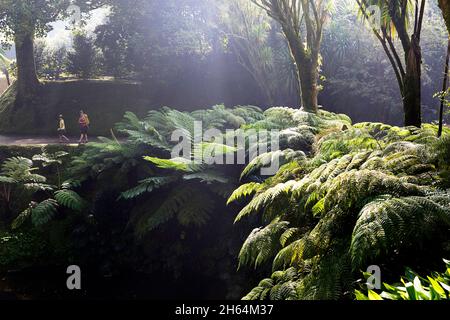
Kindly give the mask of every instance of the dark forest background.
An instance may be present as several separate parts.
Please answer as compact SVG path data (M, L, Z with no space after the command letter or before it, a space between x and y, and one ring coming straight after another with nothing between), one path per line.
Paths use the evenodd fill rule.
M136 0L136 5L130 6L129 0L115 0L114 5L107 11L105 21L96 27L94 32L86 31L86 26L73 29L72 43L49 45L44 38L36 41L35 52L39 77L51 80L77 78L116 79L138 81L144 86L144 91L152 106L168 106L186 110L192 110L222 103L229 106L239 105L278 106L299 106L295 77L286 42L277 23L272 20L263 12L242 4L231 9L212 0L148 1ZM365 121L375 121L398 125L402 123L402 102L395 76L382 48L373 34L358 16L354 1L338 1L324 32L322 52L320 104L330 111L346 113L356 122ZM440 11L435 2L428 2L425 15L422 46L423 54L423 90L422 97L424 122L437 121L439 102L434 96L440 89L446 50L447 37ZM240 10L241 15L229 10Z

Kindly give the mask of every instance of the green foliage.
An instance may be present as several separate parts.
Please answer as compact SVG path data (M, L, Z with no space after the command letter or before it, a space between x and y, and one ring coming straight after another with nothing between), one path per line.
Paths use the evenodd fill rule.
M265 153L258 156L253 159L247 166L244 170L241 175L241 179L247 178L249 176L253 174L260 169L269 166L276 158L279 162L280 166L284 165L284 164L299 160L305 159L305 153L301 151L294 151L290 149L280 150Z
M302 110L285 107L275 107L269 109L264 112L264 118L252 124L244 127L250 129L264 129L279 130L291 128L300 128L304 127L315 134L320 130L341 129L345 126L351 126L351 119L345 115L337 114L321 110L316 114L303 111Z
M162 224L167 222L175 216L179 223L183 226L195 225L200 226L205 224L214 209L214 201L211 199L214 194L214 189L210 189L207 185L212 184L219 184L227 185L228 179L218 171L205 169L204 166L192 165L188 166L185 162L180 163L175 161L148 157L146 158L165 171L161 172L167 176L156 177L152 177L142 180L137 187L122 193L122 199L133 199L145 193L153 193L158 191L162 188L167 189L171 185L171 191L159 200L160 205L155 206L150 204L153 201L149 201L149 207L144 209L138 208L133 219L136 223L136 232L140 236L155 229ZM205 193L208 194L205 198Z
M33 156L32 160L37 162L41 162L43 167L46 167L54 165L62 165L63 163L63 159L68 157L66 156L70 155L67 152L63 151L58 151L52 154L48 153L44 146L42 154L41 154Z
M450 261L444 260L446 264L446 269L444 273L434 272L425 278L421 277L408 268L405 274L401 279L401 283L390 285L386 283L383 283L382 288L383 291L379 294L372 290L365 288L366 293L359 290L355 290L355 294L356 300L446 300L450 299Z
M249 195L255 195L236 217L236 222L250 215L261 213L263 221L269 225L254 230L243 245L240 255L240 266L268 264L271 259L274 272L288 268L296 268L295 279L284 282L286 286L294 288L297 299L338 299L348 295L355 280L355 271L365 267L373 261L385 261L413 248L420 248L427 244L445 239L445 231L450 224L450 194L438 187L442 185L442 171L449 171L445 161L448 157L443 146L448 138L436 139L436 126L426 125L421 129L392 127L380 124L365 123L347 127L342 131L322 129L312 157L288 164L281 168L277 175L261 183L244 185L235 191L229 201L235 201ZM288 295L271 294L275 284L266 280L245 297L254 299L278 297L293 298ZM286 224L281 232L272 221L281 221Z
M40 236L35 232L11 233L3 231L0 231L0 271L4 272L11 269L11 268L16 269L24 268L32 266L36 266L45 255L46 253L46 244Z
M171 190L167 196L161 201L159 205L153 206L149 205L149 207L143 209L142 212L136 212L134 217L136 232L137 236L143 236L149 232L154 230L171 219L176 218L179 224L186 227L191 226L202 226L208 221L214 209L214 203L212 199L204 197L204 193L207 189L202 189L198 190L198 185L196 191L190 184L184 184Z
M145 179L139 182L138 186L122 193L121 196L122 199L128 200L136 198L146 193L150 193L157 189L158 189L175 181L177 177L172 177L153 177Z
M55 192L55 199L59 204L68 208L74 211L81 212L84 207L84 200L75 192L71 190L66 190L62 189L64 190L59 190Z
M101 138L101 142L91 143L88 145L81 155L73 157L69 170L73 176L82 181L92 178L114 181L116 176L120 177L128 174L131 170L139 165L139 159L142 159L143 153L145 149L140 145L132 142L128 143L121 143L116 140Z
M436 230L438 230L440 225L450 225L450 196L446 193L438 193L422 197L417 196L398 198L383 197L368 204L361 210L354 228L350 250L352 260L352 264L355 268L362 267L364 261L369 261L374 260L377 256L387 252L393 252L396 248L400 248L405 239L409 239L410 245L418 244Z
M17 183L28 183L37 182L37 183L46 181L45 177L32 173L37 169L32 167L34 163L29 159L21 157L15 157L5 160L2 166L1 171L2 177L7 180Z
M35 41L35 52L34 52L36 63L36 70L38 77L50 80L60 80L64 74L67 70L67 49L64 44L57 47L51 47L46 44L45 40Z
M279 249L280 245L277 241L287 228L290 222L273 220L273 222L262 229L258 228L253 230L243 245L239 255L239 267L242 265L250 265L254 264L255 269L262 264L274 257L274 256Z
M229 204L240 199L245 198L251 195L256 192L261 188L261 183L251 182L246 184L245 184L236 189L229 198L227 204Z
M46 184L47 180L44 176L34 173L38 169L33 167L33 163L32 160L22 157L14 157L5 160L1 165L0 176L0 196L1 204L5 213L11 215L11 211L17 210L21 210L21 205L24 199L28 199L31 193L40 190L47 190L52 188Z
M264 117L258 108L250 106L240 106L230 109L219 105L206 110L199 110L189 113L166 108L156 111L150 111L146 118L140 119L131 112L126 113L122 122L117 125L117 130L128 138L125 142L103 138L101 142L89 144L83 154L73 160L71 170L74 175L85 180L94 179L99 184L110 184L112 180L116 181L120 194L119 201L139 201L131 209L131 224L134 228L137 236L141 237L173 219L183 226L199 226L205 224L215 208L213 199L217 196L223 198L231 195L234 177L228 177L224 168L214 164L198 163L186 157L197 155L182 155L187 158L167 159L173 147L180 142L171 140L174 131L182 134L187 143L202 156L222 156L236 151L234 147L227 146L219 141L206 141L196 145L193 140L195 122L201 122L203 131L213 128L224 131L227 129L234 130L245 124L260 120ZM131 174L137 176L136 182L129 183Z
M13 212L15 218L12 224L13 229L17 229L30 219L35 226L40 226L52 220L58 212L59 206L65 207L73 211L81 212L85 207L85 201L74 191L70 189L80 186L76 181L70 180L63 183L58 187L47 184L47 178L34 172L40 168L33 167L33 161L41 162L43 167L47 167L55 165L57 168L58 181L60 178L60 171L59 167L62 163L61 159L67 156L67 152L57 152L53 154L49 154L44 149L42 154L33 156L33 160L21 157L15 157L7 159L2 163L1 170L0 183L4 185L0 194L7 207L12 210L11 202L13 201L13 197L17 197L17 206L20 214ZM39 194L40 199L44 194L47 198L44 200L36 201L28 200L33 198ZM25 201L30 201L25 211L20 205Z
M177 158L169 160L152 157L146 156L148 157L144 157L144 159L155 164L158 168L165 169L169 169L177 171L189 172L193 172L192 163L193 162L189 160L184 158Z
M76 32L73 36L73 46L72 51L69 51L67 57L68 63L67 67L67 71L83 79L87 79L92 77L98 73L99 64L98 60L99 60L98 53L94 45L94 39L90 37L84 33L80 32Z
M294 69L291 62L287 45L278 34L279 30L275 24L271 23L270 18L263 10L249 1L243 0L234 0L226 2L221 18L220 28L224 35L224 40L225 46L235 55L238 62L252 77L259 87L261 91L266 97L269 104L273 105L277 97L281 94L295 95L295 91L297 87Z
M50 192L51 197L38 203L32 201L27 209L26 209L19 215L15 219L12 223L12 228L15 229L20 228L31 216L31 221L34 226L41 226L51 221L56 215L58 213L61 206L69 209L74 212L81 213L86 207L86 201L77 193L69 188L73 186L70 182L64 182L62 189L54 191L54 188L49 188L48 192Z
M298 298L296 290L296 282L295 282L298 277L297 272L295 268L290 268L284 271L278 271L272 274L272 277L267 279L262 280L256 288L255 288L242 299L245 300L266 300L270 299L277 300L297 300Z
M146 118L140 119L133 113L127 111L122 122L117 125L117 130L128 138L124 143L114 140L104 139L99 143L90 143L82 154L72 161L72 174L84 180L94 179L99 183L109 184L116 180L120 195L118 200L139 201L131 209L131 223L140 237L175 218L182 226L203 225L214 211L213 199L217 196L228 198L238 178L227 172L225 166L194 161L196 156L222 156L235 153L237 149L224 144L227 130L241 130L281 128L298 127L310 134L319 130L333 128L340 128L350 124L350 120L345 116L322 112L318 116L288 108L273 108L263 113L258 108L250 106L240 106L228 109L221 105L205 110L200 110L189 113L166 108L156 111L150 111ZM291 150L283 150L264 155L255 159L248 167L245 175L255 176L256 170L267 165L273 157L279 156L281 165L290 166L293 161L302 161L306 158L304 152ZM194 144L194 129L197 122L201 122L203 132L214 127L225 134L221 138ZM171 139L174 132L182 134L184 141L195 151L183 157L168 159L172 150L179 142ZM281 173L272 179L287 179L282 175L289 175L287 168L285 174ZM136 183L130 183L129 176L137 176ZM251 192L247 190L241 195L235 193L236 199ZM305 143L311 147L312 140ZM248 155L248 142L245 150ZM320 129L314 128L317 124Z
M56 214L58 210L59 205L57 201L53 199L48 199L36 204L32 204L31 213L31 217L33 225L38 226L44 225L53 219ZM14 224L17 228L20 226L17 220ZM25 214L28 216L30 213ZM19 219L22 220L22 218Z

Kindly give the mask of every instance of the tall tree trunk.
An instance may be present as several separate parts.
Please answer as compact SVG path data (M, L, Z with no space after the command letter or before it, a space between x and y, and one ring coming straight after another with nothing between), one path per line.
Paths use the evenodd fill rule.
M409 36L404 12L407 10L407 0L403 0L399 2L394 1L388 2L389 17L394 25L401 43L405 56L405 66L403 74L401 64L392 41L388 42L394 55L394 61L391 56L391 62L398 71L397 76L401 90L404 112L404 126L415 126L420 128L422 123L421 118L421 71L422 57L420 44L420 40L426 0L415 0L415 7L414 30L412 37ZM403 13L399 13L399 4ZM385 39L378 38L383 42ZM382 33L386 36L386 32Z
M444 112L445 96L444 92L445 93L447 89L448 79L449 66L450 54L450 36L449 36L447 53L445 65L444 79L443 82L442 96L440 100L439 120L438 137L441 137L443 129L443 116Z
M318 78L318 73L317 66L309 59L302 62L299 72L300 77L300 81L302 96L302 105L306 111L317 113L318 109L318 88L317 84Z
M421 50L418 38L413 34L410 47L406 59L406 73L404 78L403 91L404 121L405 126L415 126L420 128L422 123L421 118Z
M34 95L39 85L39 81L37 77L34 50L34 32L16 32L15 38L15 42L17 65L17 72L18 100L25 101Z
M299 37L295 33L294 31L289 29L287 26L283 26L283 31L287 39L291 55L295 63L296 73L300 100L305 111L310 112L317 113L318 109L318 88L317 84L318 80L318 66L315 59L310 56L311 54L307 55L304 51L304 45Z

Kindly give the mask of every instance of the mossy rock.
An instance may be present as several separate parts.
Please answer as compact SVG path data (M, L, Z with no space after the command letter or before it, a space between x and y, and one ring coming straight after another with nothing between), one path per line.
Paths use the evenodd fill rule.
M280 147L283 151L283 149L291 149L297 151L302 151L307 153L310 152L314 143L315 136L314 133L309 130L300 127L298 128L292 128L284 130L280 132Z

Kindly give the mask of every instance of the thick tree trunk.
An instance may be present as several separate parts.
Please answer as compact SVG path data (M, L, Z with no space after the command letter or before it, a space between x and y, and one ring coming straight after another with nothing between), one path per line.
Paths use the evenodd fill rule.
M410 47L406 59L406 73L404 78L403 89L404 122L405 126L415 126L420 128L422 123L421 116L421 49L417 37L413 35Z
M297 80L298 84L300 101L301 101L303 109L308 112L318 113L318 88L317 84L318 80L318 65L314 61L318 60L310 56L311 54L307 55L304 51L304 45L297 35L286 27L282 27L288 42L292 58L295 63Z
M444 76L443 84L443 88L442 90L443 94L440 100L439 120L438 137L441 137L443 129L443 117L444 111L445 97L444 93L445 93L447 89L448 79L449 66L450 54L450 38L449 36L447 54L446 58Z
M422 123L421 116L421 104L420 81L420 77L418 82L417 80L418 78L414 75L407 76L405 79L405 95L403 103L404 109L404 126L414 126L420 128Z
M309 61L308 62L304 61L299 71L302 96L302 105L306 111L317 113L318 109L318 89L317 85L318 77L318 73L317 66L315 66L313 62Z
M34 95L39 85L39 83L36 72L36 67L34 53L34 32L26 32L22 33L16 33L15 42L17 65L17 74L18 100L25 101Z

